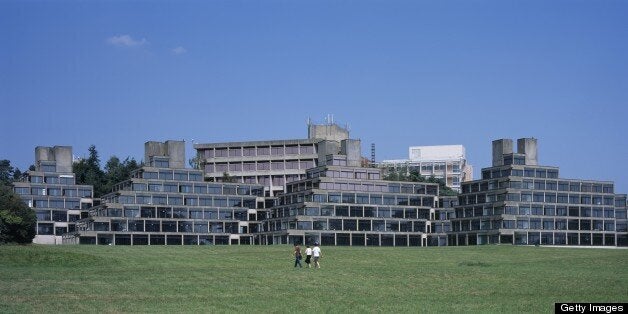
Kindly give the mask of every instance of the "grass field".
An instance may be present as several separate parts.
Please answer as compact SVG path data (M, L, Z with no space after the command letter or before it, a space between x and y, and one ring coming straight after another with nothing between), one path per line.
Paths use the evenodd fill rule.
M0 246L0 313L28 312L265 312L553 312L553 302L626 302L628 298L628 250L495 246L406 248L323 247L322 269L294 269L290 246Z

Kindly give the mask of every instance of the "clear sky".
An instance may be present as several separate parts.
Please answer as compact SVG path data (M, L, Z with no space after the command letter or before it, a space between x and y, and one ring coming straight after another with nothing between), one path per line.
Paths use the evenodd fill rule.
M322 122L326 114L334 114L336 122L350 125L352 137L362 139L364 155L370 156L370 143L376 143L377 160L407 158L408 146L450 144L462 144L478 178L480 169L491 165L491 140L502 138L536 137L539 141L539 160L542 165L560 166L561 177L615 181L617 193L628 193L628 1L291 1L0 1L0 159L8 159L22 170L34 162L34 146L72 145L76 156L86 156L89 144L95 144L104 162L110 156L143 158L143 143L148 140L186 139L190 156L193 143L294 138L307 138L306 119Z

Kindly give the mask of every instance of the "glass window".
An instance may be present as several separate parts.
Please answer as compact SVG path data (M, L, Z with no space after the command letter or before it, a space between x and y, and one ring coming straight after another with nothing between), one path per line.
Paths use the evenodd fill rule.
M247 157L251 156L255 156L256 155L256 151L254 147L244 147L242 150L242 152L243 156L247 156Z

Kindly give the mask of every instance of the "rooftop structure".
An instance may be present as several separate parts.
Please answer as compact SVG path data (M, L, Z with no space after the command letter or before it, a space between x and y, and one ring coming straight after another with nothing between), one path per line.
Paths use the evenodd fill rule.
M215 182L221 182L226 181L251 184L260 184L265 186L266 196L271 196L283 191L286 183L305 179L305 170L324 164L326 156L330 154L348 154L350 164L359 165L361 158L358 140L349 140L349 130L332 123L319 125L309 123L308 128L308 139L294 139L200 144L194 145L200 160L200 165L207 180Z
M408 149L409 152L408 159L389 160L385 160L377 164L378 167L384 169L385 173L393 171L401 171L408 174L412 171L416 171L425 177L432 177L443 179L446 185L456 191L460 192L460 183L471 180L473 176L473 170L471 166L467 164L464 145L441 145L439 146L413 146Z

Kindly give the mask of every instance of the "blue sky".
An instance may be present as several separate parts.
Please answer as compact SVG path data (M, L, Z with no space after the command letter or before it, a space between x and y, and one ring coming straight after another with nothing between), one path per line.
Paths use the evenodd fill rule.
M491 165L491 140L502 138L537 137L541 164L561 167L561 177L616 181L616 192L628 193L628 123L628 1L551 1L81 1L0 1L0 157L23 169L33 163L35 146L72 145L76 156L85 156L89 145L95 144L104 162L111 155L141 159L145 140L185 139L189 144L194 143L307 137L306 119L322 122L326 114L334 114L336 121L350 126L352 137L362 139L364 155L370 155L370 143L376 143L378 160L406 157L408 145L463 144L477 177L481 168Z

